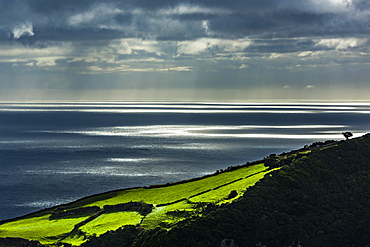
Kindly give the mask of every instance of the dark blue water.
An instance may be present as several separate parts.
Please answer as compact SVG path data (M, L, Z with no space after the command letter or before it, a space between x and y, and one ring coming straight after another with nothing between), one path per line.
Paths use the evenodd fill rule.
M299 148L311 142L343 139L341 132L351 130L357 137L370 130L370 104L364 104L198 104L180 103L57 103L10 103L2 102L0 106L0 219L12 218L47 207L72 201L84 196L121 188L158 184L187 179L212 173L216 170L262 158L272 153L279 153Z

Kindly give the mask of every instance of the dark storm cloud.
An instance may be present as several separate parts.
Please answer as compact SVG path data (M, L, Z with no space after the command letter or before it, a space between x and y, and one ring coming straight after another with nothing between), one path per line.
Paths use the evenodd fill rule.
M28 73L33 73L45 79L35 80L38 88L45 84L50 86L49 79L58 80L58 87L76 88L72 81L79 83L82 76L90 76L85 85L96 75L103 75L118 81L129 80L128 74L140 74L140 77L130 77L140 89L152 79L151 75L156 74L160 79L163 74L170 74L171 80L176 81L181 73L185 84L191 78L197 80L198 76L205 78L203 84L211 87L221 72L224 78L233 78L244 86L250 78L258 78L258 74L266 74L266 78L275 78L274 74L284 75L280 78L282 88L290 83L283 80L294 71L297 79L303 73L312 76L313 70L341 72L342 66L357 67L367 73L369 46L368 34L370 30L370 4L364 0L235 0L231 1L211 0L78 0L0 0L0 70L0 79L7 74L13 79L20 75L25 75L23 81L27 80ZM101 84L99 88L109 88L111 84L107 81ZM64 80L61 74L69 75L68 80ZM173 85L169 78L164 85ZM96 84L91 84L91 88L97 88ZM233 87L225 83L223 87Z
M225 38L251 36L268 37L300 37L311 36L348 35L348 33L365 34L369 33L369 26L370 18L368 14L370 7L369 1L361 0L346 1L342 0L325 0L321 1L307 0L245 0L228 1L202 0L198 1L162 0L131 0L121 1L67 0L63 1L51 0L0 0L1 10L0 39L5 40L16 40L22 37L28 37L32 36L34 40L69 40L97 38L111 39L132 37L177 40L192 39L202 37L220 37ZM203 25L201 21L207 21L207 26Z

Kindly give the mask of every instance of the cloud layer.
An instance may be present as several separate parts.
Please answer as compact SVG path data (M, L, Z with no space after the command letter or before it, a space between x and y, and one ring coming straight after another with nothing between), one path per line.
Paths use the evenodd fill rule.
M212 36L226 38L252 36L298 37L347 34L349 30L357 35L369 33L369 4L364 0L282 0L274 1L268 0L254 1L250 0L229 2L213 1L117 1L64 1L59 3L55 0L38 0L34 1L20 0L13 1L1 0L2 9L1 22L9 25L1 25L4 33L11 25L17 25L22 30L29 34L33 33L32 25L37 28L40 40L57 39L73 40L91 37L105 39L118 38L150 38L179 40ZM18 30L14 37L19 35Z
M233 89L278 88L286 92L301 89L338 88L348 87L348 79L358 88L366 86L369 68L370 3L366 0L237 0L229 2L214 0L183 1L179 0L128 0L124 1L112 0L107 1L85 0L76 1L36 0L0 0L0 81L0 88L28 88L39 89L62 88L67 90L130 88L210 88ZM95 83L97 76L104 76L105 83ZM25 77L29 80L26 86Z

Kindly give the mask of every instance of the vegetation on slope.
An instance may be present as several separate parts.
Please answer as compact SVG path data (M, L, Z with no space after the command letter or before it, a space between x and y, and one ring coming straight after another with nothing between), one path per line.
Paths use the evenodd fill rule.
M241 198L236 202L218 209L199 219L192 219L183 222L169 231L159 229L143 232L132 246L203 246L220 246L222 240L230 239L239 247L248 246L369 246L370 242L370 188L370 134L360 138L341 142L328 148L320 150L313 150L308 157L304 157L265 178L253 187Z
M78 246L92 238L100 236L109 231L114 231L124 226L132 225L140 229L153 229L158 228L168 230L178 223L190 217L199 217L211 205L219 205L231 202L242 196L248 187L252 186L267 174L274 170L267 167L262 163L256 163L230 168L224 171L219 171L215 174L204 177L172 184L158 185L148 187L119 190L85 198L69 204L59 206L16 219L0 222L0 238L19 238L37 241L45 245L58 245L65 244Z
M324 143L315 143L302 149L278 155L272 154L263 160L242 166L229 168L225 171L219 171L213 175L180 183L114 191L82 199L73 203L46 210L18 219L0 224L0 237L13 237L34 240L50 245L81 245L85 247L102 247L129 246L133 247L200 246L229 246L224 243L233 243L240 247L247 246L368 246L370 242L370 210L368 206L370 199L370 134L360 138L339 142L328 141ZM36 246L38 242L26 242L8 238L0 243L6 246Z

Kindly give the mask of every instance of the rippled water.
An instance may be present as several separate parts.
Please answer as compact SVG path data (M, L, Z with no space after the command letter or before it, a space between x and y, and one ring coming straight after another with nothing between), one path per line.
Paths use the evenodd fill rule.
M81 197L110 190L123 188L171 182L200 176L211 173L218 169L262 158L271 153L278 153L299 148L309 143L331 139L343 139L341 132L350 131L359 136L369 131L370 104L360 103L276 103L272 104L254 103L242 104L216 103L121 102L37 103L24 103L0 102L0 219L15 217L43 208L72 201Z

